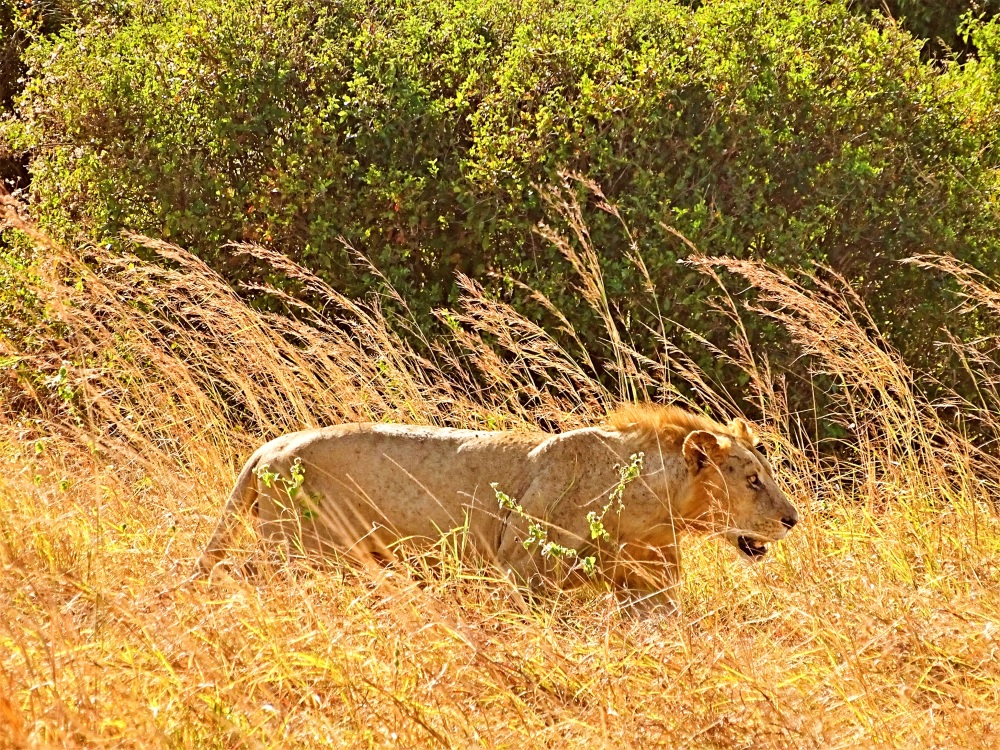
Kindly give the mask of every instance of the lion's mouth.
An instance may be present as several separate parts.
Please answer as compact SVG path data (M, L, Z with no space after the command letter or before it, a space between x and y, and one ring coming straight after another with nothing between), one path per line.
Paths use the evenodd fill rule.
M763 556L767 553L768 549L766 544L750 537L741 535L737 539L737 545L740 551L750 558L755 559Z

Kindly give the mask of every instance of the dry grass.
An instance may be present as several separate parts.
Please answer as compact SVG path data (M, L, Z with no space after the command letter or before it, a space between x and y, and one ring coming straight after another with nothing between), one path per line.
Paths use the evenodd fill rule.
M638 621L621 615L601 591L568 594L530 610L495 574L453 563L446 573L356 569L276 571L258 582L207 583L187 579L243 458L263 439L289 429L362 419L488 427L569 427L600 421L616 397L592 377L596 367L611 367L621 391L677 399L669 384L684 380L723 418L729 402L667 344L659 363L640 356L616 332L607 365L562 350L547 333L486 296L469 280L455 338L420 356L391 331L378 309L341 298L305 272L259 249L245 248L300 279L320 309L296 304L294 317L251 310L211 271L179 249L138 239L163 258L156 264L89 251L86 261L35 236L46 257L32 285L45 315L0 344L0 747L574 747L995 747L1000 739L1000 532L994 499L1000 472L988 454L915 394L914 377L880 339L843 283L789 279L757 263L697 258L706 273L735 272L760 291L755 314L773 315L833 382L858 449L837 460L823 457L785 405L780 382L738 336L728 354L749 373L781 479L800 508L804 522L761 564L747 567L714 541L687 540L681 614ZM981 343L966 359L983 380L984 403L973 406L979 435L998 431L990 410L989 348ZM614 322L598 278L584 278L584 293ZM549 234L579 256L581 275L594 274L585 245ZM967 292L987 297L989 282L969 274ZM8 221L34 232L7 205Z

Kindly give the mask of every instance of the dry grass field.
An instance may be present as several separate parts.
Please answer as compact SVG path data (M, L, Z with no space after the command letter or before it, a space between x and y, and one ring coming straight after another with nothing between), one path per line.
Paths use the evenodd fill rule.
M454 562L441 571L415 556L398 568L274 569L253 580L194 580L189 576L242 462L262 440L292 429L361 420L498 428L565 428L598 423L622 394L642 392L673 400L680 380L719 417L735 416L734 406L666 341L660 362L642 358L620 337L587 247L565 243L580 272L581 292L607 320L619 387L614 393L594 380L590 364L466 280L466 305L451 316L455 337L415 351L394 334L377 308L342 298L303 270L258 248L242 248L302 285L286 316L253 310L205 265L177 248L134 238L156 262L57 248L6 206L7 220L25 230L42 258L21 311L0 326L0 748L92 747L291 748L339 747L532 748L723 748L996 747L1000 742L1000 526L996 504L1000 468L991 439L1000 430L990 341L957 352L981 388L982 401L942 410L915 395L917 379L880 339L855 298L838 280L789 279L758 263L696 258L704 273L734 273L758 290L754 312L732 305L729 314L772 315L835 390L854 448L820 452L810 429L786 409L781 382L735 332L729 355L746 372L780 481L799 509L803 522L760 563L747 566L728 545L691 537L684 544L684 583L679 614L638 619L619 612L606 591L580 590L528 605L502 576ZM955 275L979 313L1000 309L1000 296L987 281L946 259L928 259L928 272Z

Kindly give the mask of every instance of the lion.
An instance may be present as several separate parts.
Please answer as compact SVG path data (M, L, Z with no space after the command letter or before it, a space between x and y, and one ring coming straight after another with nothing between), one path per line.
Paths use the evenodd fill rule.
M611 413L606 424L554 434L529 431L489 431L383 424L347 424L292 433L268 442L253 453L242 470L215 531L198 565L207 574L224 559L240 512L255 511L264 541L281 545L288 555L322 558L344 554L359 560L391 559L397 543L432 545L450 531L462 529L466 546L516 580L533 588L543 582L566 588L595 577L606 580L623 600L671 603L680 568L678 534L686 531L718 535L733 545L745 559L758 560L799 522L797 511L775 482L770 464L751 425L738 418L726 425L675 407L639 403Z

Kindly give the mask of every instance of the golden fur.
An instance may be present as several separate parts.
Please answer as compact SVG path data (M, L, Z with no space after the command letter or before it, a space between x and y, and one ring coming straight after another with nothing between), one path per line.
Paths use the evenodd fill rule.
M766 458L752 449L758 438L743 420L735 420L727 426L677 408L642 405L623 408L610 416L605 427L586 428L555 435L521 432L488 432L396 425L345 425L285 435L259 448L244 467L217 528L200 562L206 572L225 557L234 522L241 510L255 509L264 538L294 554L318 555L389 556L400 541L429 545L449 530L464 529L471 548L519 580L533 583L544 579L566 586L583 580L579 565L546 553L543 544L528 544L531 522L542 522L549 541L598 561L597 574L614 583L625 596L648 595L659 599L676 580L679 563L676 534L685 529L720 534L751 558L763 554L764 544L782 538L795 520L795 510L774 483ZM609 499L620 478L620 468L643 453L640 476L625 487L621 510ZM600 513L610 539L594 538L588 513ZM494 486L519 503L520 511L499 505Z
M688 411L676 406L664 406L647 403L625 405L612 412L607 419L607 424L614 430L625 433L634 433L647 438L653 438L663 445L680 448L688 434L697 431L704 431L737 439L748 448L754 448L759 442L757 435L745 421L735 418L727 427L706 416Z

